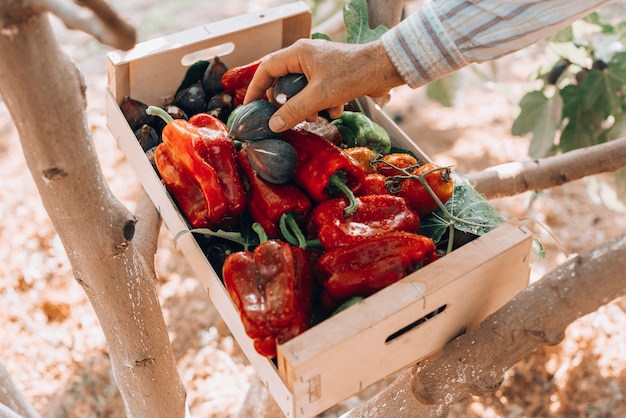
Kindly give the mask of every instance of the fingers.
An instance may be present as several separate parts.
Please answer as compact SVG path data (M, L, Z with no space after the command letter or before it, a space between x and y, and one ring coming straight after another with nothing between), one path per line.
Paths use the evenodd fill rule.
M248 87L244 101L244 105L256 99L261 99L268 89L272 87L278 78L289 73L302 73L298 56L298 41L292 46L267 55L257 69Z
M317 109L315 106L315 100L310 100L311 92L311 88L308 86L295 95L278 109L271 118L269 122L270 129L275 132L281 132L294 126L305 119L310 120L322 109Z

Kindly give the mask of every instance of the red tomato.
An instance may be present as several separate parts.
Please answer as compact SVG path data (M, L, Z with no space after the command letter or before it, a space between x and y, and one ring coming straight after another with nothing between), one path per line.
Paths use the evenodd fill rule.
M415 169L410 173L416 177L408 179L402 181L398 195L404 197L411 208L417 212L421 216L431 213L438 208L438 205L429 192L419 179L418 176L422 176L435 194L439 199L443 203L447 202L452 195L454 188L454 183L450 176L450 170L449 168L427 163Z
M374 173L372 174L367 174L358 194L361 195L371 195L390 194L390 193L386 186L387 177L381 174Z
M418 162L412 155L405 153L390 153L381 158L382 161L376 163L375 166L377 172L388 177L400 175L406 174L397 169L405 169L413 166L417 166Z

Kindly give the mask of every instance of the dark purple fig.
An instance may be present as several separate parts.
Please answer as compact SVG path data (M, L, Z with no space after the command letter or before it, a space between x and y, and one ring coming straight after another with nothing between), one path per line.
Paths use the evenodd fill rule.
M224 74L228 69L226 65L216 56L209 64L204 73L202 79L202 85L208 98L211 97L218 93L222 92L223 88L221 84L221 79Z
M168 104L162 107L173 119L181 119L188 120L188 116L182 108L173 104Z
M276 102L281 105L303 89L307 85L308 81L305 75L301 74L288 74L279 78L276 83L273 90L273 95Z
M161 141L157 132L154 128L146 124L145 123L142 127L135 131L135 135L141 147L145 151L157 146Z
M291 180L295 171L297 162L297 157L296 152L292 145L280 139L264 139L246 144L247 156L252 167L259 176L270 183L277 184L282 184Z
M198 60L191 65L187 70L183 79L177 89L175 95L176 96L181 90L185 89L194 84L202 81L203 75L210 62L206 60Z
M154 155L156 148L156 146L145 151L145 153L146 157L156 172L158 173L158 169L156 163Z
M270 118L278 108L274 105L266 100L256 100L240 107L232 121L230 131L230 136L233 140L246 141L257 141L263 139L276 138L280 135L270 130L268 123Z
M342 145L342 135L337 126L329 122L326 118L318 115L314 121L304 121L298 124L297 127L316 134L325 138L332 143L338 146Z
M206 96L203 88L201 82L198 82L190 86L179 91L174 98L173 104L179 107L190 117L204 110L206 103Z
M233 109L233 96L225 92L221 92L212 96L210 100L208 101L205 112L211 115L216 117L226 124L229 116Z
M145 112L148 106L148 105L142 102L129 97L125 97L120 104L120 109L125 118L132 130L134 132L141 128L145 124L151 125L153 121L153 117Z

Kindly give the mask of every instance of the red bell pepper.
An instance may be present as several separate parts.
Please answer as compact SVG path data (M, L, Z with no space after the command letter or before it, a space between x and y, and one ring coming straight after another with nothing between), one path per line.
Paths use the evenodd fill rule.
M193 228L205 227L207 224L208 209L201 189L197 183L196 183L178 168L165 145L161 142L154 151L154 161L164 183L167 188L172 194L182 213Z
M245 147L238 151L238 161L242 172L248 182L247 192L248 196L248 209L253 220L261 225L269 237L276 238L280 236L279 222L282 215L288 213L293 215L296 220L303 224L311 209L312 205L309 197L293 183L275 184L269 182L260 177L250 164Z
M162 145L158 147L165 147L172 163L176 166L179 171L198 185L202 193L207 208L205 222L196 221L194 227L232 226L238 221L239 217L245 210L247 206L246 195L237 167L235 145L228 137L228 129L219 119L207 114L199 114L188 121L168 118L160 108L149 107L151 114L156 114L168 121L162 132ZM174 181L164 178L169 171L162 165L158 170L163 179L165 184ZM184 198L179 194L179 200ZM164 158L161 163L166 163Z
M324 291L332 300L340 302L355 296L368 296L397 281L424 265L435 260L437 256L435 243L431 238L414 233L398 231L373 237L355 243L349 246L344 246L325 252L319 259L316 265L316 275L324 287Z
M233 106L235 107L241 105L246 94L249 85L258 67L262 63L262 58L244 65L230 68L224 73L221 79L221 84L225 92L231 94L233 98Z
M418 232L420 224L420 219L417 213L409 208L405 200L401 197L388 194L360 196L356 198L356 209L352 215L346 217L345 210L348 203L345 198L337 198L328 200L317 205L312 211L307 224L307 231L309 235L317 237L325 250L329 250L346 245L351 245L359 241L395 231Z
M310 327L312 304L312 285L311 268L306 250L278 240L266 240L252 251L241 251L233 253L227 257L222 269L225 286L239 313L247 335L253 339L255 348L259 354L268 357L276 357L276 344L282 344Z
M284 131L282 139L293 145L297 155L297 165L293 177L295 183L308 193L314 201L321 202L337 195L337 191L341 190L349 194L357 192L364 182L365 176L365 171L355 160L340 148L324 138L316 134L302 129L295 128Z

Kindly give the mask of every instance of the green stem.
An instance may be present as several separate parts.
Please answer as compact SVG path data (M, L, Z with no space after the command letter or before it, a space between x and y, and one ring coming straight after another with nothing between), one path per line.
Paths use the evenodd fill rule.
M287 220L288 214L284 212L279 219L279 227L284 239L290 244L294 246L299 246L300 243L290 230L287 224Z
M279 220L279 227L286 241L292 245L297 246L304 249L312 247L318 247L321 245L318 239L307 240L303 233L294 216L293 213L284 213Z
M257 234L259 238L260 243L262 243L268 240L268 237L265 230L264 229L259 223L256 222L252 224L252 228Z
M354 194L346 184L340 172L337 172L330 177L330 181L329 186L337 189L343 193L348 199L348 204L344 210L345 216L351 216L356 211L357 207L357 203L356 198Z
M171 122L173 119L173 117L163 109L159 107L155 106L147 106L149 107L145 110L147 114L153 116L157 116L167 123Z

